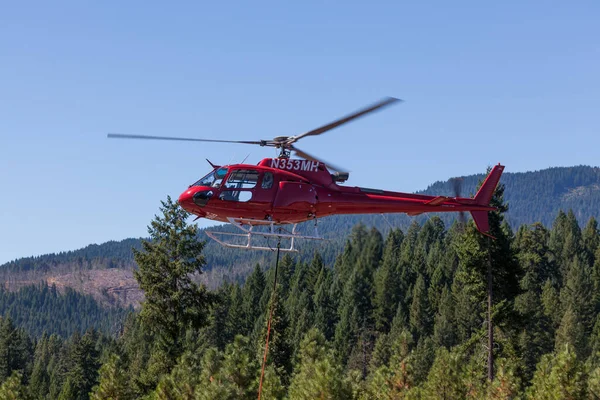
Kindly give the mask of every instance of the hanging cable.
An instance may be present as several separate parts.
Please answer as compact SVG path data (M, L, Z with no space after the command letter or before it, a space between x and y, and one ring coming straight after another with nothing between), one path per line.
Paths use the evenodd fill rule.
M262 364L261 375L259 383L258 396L258 400L261 400L262 387L268 351L271 323L275 304L276 296L276 289L278 269L280 250L281 238L279 238L277 245L276 260L273 285L272 298L268 321L265 347L263 360Z

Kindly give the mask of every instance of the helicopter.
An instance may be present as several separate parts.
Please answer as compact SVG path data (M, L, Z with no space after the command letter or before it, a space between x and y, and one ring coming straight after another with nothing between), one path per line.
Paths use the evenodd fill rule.
M455 196L433 196L340 185L349 179L349 172L299 149L295 144L301 139L322 134L349 122L403 100L392 97L387 97L373 104L318 128L295 136L280 136L270 140L246 141L139 135L109 133L108 138L163 140L248 144L276 148L280 152L276 158L266 158L255 164L244 164L216 165L207 159L212 169L209 173L188 187L179 197L178 202L183 209L199 218L229 223L240 229L239 233L206 231L209 237L225 247L272 251L271 247L256 245L252 238L257 236L291 240L290 247L281 251L297 251L294 245L295 239L325 240L318 234L317 219L334 215L404 213L410 216L433 212L458 212L462 216L466 212L470 213L479 232L490 237L489 230L488 212L497 208L490 206L490 201L505 167L500 164L494 166L473 198L460 197L459 190L455 185ZM298 233L297 228L299 223L314 221L314 234ZM232 242L233 237L243 237L243 244ZM258 231L254 228L263 226L268 230ZM282 229L290 224L293 229ZM299 158L291 158L292 152Z

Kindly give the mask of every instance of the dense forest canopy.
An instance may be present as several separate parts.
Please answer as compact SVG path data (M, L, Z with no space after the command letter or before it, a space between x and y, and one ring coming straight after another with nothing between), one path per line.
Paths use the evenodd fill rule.
M44 335L36 342L8 316L0 323L0 396L57 399L113 398L182 399L256 399L266 332L267 313L272 306L274 313L263 391L264 399L370 399L375 398L398 399L504 399L597 398L600 391L600 233L594 217L580 225L574 212L558 212L549 226L537 223L510 228L501 212L489 213L495 242L479 235L472 223L447 225L438 217L386 232L360 225L354 226L339 255L329 263L316 251L309 260L285 254L280 261L278 284L274 287L272 261L255 267L244 284L227 280L217 290L208 290L190 279L190 274L202 274L206 267L205 246L176 204L168 199L151 225L151 239L133 254L139 267L136 277L147 296L140 313L129 315L120 334L113 338L92 330L66 338ZM486 269L489 262L493 266L494 380L487 381ZM504 208L502 186L493 200Z
M0 287L0 315L10 317L16 325L23 328L34 337L40 337L44 332L58 334L64 337L70 337L76 330L84 331L92 327L107 334L117 334L121 329L126 316L129 312L133 312L133 308L102 307L91 296L81 294L68 287L61 294L55 286L48 286L45 282L37 285L27 286L15 292L10 292Z

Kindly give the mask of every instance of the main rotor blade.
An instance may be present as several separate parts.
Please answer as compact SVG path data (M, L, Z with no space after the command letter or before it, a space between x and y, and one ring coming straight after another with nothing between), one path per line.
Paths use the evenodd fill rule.
M389 105L402 100L392 97L388 97L368 107L355 112L342 118L313 130L304 133L297 136L292 137L288 143L291 144L304 137L309 136L319 135L335 128L339 126Z
M233 143L252 144L264 146L269 145L269 141L237 141L225 140L205 139L193 138L171 137L141 135L120 134L110 133L106 136L109 138L132 139L164 140L183 141L211 142L228 143Z
M324 164L331 169L338 172L348 172L344 169L339 167L319 159L301 150L294 146L290 147L298 156L307 160L313 161L320 162Z

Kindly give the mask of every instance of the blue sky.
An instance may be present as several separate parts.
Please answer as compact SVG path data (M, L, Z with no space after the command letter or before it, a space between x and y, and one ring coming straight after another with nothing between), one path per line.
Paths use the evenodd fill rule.
M582 164L599 165L600 85L600 3L596 1L416 2L157 2L139 1L5 2L0 13L0 263L19 257L79 248L88 244L143 235L163 198L176 196L208 170L207 157L217 163L239 162L249 154L249 163L276 154L270 149L241 145L107 140L106 132L252 140L302 133L388 95L402 98L405 102L324 135L303 140L302 148L352 171L348 184L411 192L452 176L483 172L488 165L503 162L508 173Z

